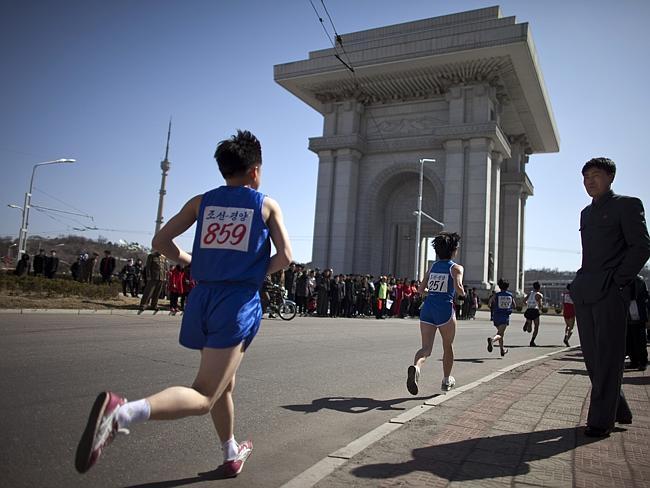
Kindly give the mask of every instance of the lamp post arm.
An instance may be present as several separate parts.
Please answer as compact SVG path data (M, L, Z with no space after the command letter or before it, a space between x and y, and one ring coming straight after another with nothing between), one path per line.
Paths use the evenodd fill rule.
M444 223L441 222L432 217L425 212L420 210L421 215L422 215L430 220L435 223L439 225L444 228Z
M73 163L77 161L74 159L57 159L59 160L48 161L35 164L33 167L30 183L29 190L25 195L25 201L23 209L22 222L19 237L19 255L25 253L27 248L27 232L29 220L29 213L36 169L40 166L53 164L68 163Z

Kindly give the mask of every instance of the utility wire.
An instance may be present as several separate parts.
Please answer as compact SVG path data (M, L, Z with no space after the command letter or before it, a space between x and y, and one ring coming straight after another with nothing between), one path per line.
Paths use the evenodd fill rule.
M56 197L50 194L39 188L35 187L34 188L34 189L55 200L67 206L68 207L81 213L85 213L82 210L75 207Z
M329 20L333 31L335 36L336 44L334 45L335 51L338 44L343 52L347 59L347 63L344 61L336 54L335 57L342 63L352 72L354 72L350 58L345 49L343 44L342 37L338 33L334 24L334 23L324 2L324 0L321 0L321 3Z
M309 0L323 28L335 51L334 56L347 68L355 89L358 94L363 96L372 101L373 97L363 89L357 75L353 65L347 52L344 47L342 38L337 31L332 18L323 0L320 1L329 20L336 37L337 43L335 43L323 23L323 20L315 6L311 0ZM376 119L371 110L366 112L386 149L389 145ZM347 63L338 55L337 42L347 59ZM432 117L435 121L444 122L444 120ZM392 162L396 164L396 161L391 153Z
M326 28L323 20L312 1L313 0L309 0L310 3L313 9L316 14L319 21L326 35L335 48L335 44L332 38Z

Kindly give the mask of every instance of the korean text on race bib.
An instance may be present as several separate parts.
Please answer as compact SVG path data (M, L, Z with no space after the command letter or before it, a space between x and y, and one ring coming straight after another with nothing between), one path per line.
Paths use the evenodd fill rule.
M213 206L206 206L204 210L201 232L201 240L200 247L204 249L216 249L231 250L247 252L248 248L254 209Z
M512 302L512 297L508 296L499 296L498 299L498 308L503 309L507 309L511 308Z
M448 286L449 274L445 273L430 273L427 287L429 292L444 293L448 293Z

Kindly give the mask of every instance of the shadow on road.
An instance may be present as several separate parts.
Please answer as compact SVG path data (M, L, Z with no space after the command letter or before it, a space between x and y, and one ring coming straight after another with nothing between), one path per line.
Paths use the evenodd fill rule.
M650 376L624 376L622 382L623 384L640 385L649 385L650 383Z
M586 370L580 369L563 369L558 371L559 374L568 375L575 375L588 376L588 372Z
M413 459L403 463L383 463L359 466L350 472L355 476L361 478L383 479L399 477L417 471L428 472L440 478L450 481L482 480L496 477L521 475L530 472L529 462L547 458L599 440L583 436L583 428L564 428L536 432L511 434L491 437L470 439L457 442L414 449L412 453Z
M438 395L438 394L424 397L410 397L385 400L376 400L371 398L359 397L326 397L313 400L310 404L286 405L281 407L293 411L308 413L313 413L324 409L335 410L344 413L363 413L374 410L405 410L405 407L395 407L394 405L402 403L411 400L425 401Z
M454 362L476 363L484 363L485 361L494 360L500 360L503 358L496 356L498 357L476 358L454 358ZM439 358L438 361L442 363L442 358Z
M170 488L188 485L200 482L213 481L224 479L227 479L220 467L219 467L214 470L206 472L198 473L196 476L172 480L163 481L146 483L135 485L128 485L123 488Z

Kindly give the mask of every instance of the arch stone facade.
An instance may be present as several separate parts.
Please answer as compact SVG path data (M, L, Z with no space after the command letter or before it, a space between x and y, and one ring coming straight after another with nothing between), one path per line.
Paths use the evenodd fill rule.
M437 160L424 165L423 211L443 223L445 230L459 232L463 237L459 259L466 267L466 284L486 291L499 276L510 280L512 290L523 290L525 202L534 190L525 170L530 154L559 151L559 138L527 22L518 24L514 17L503 17L498 6L342 35L338 48L310 52L308 59L274 66L274 80L324 116L323 136L310 138L309 148L319 156L319 163L312 263L319 267L329 267L344 273L391 273L400 277L412 277L415 266L415 234L420 158ZM442 227L423 217L421 239L434 236ZM424 274L427 258L426 246L421 245L419 278ZM351 73L338 58L354 68Z

